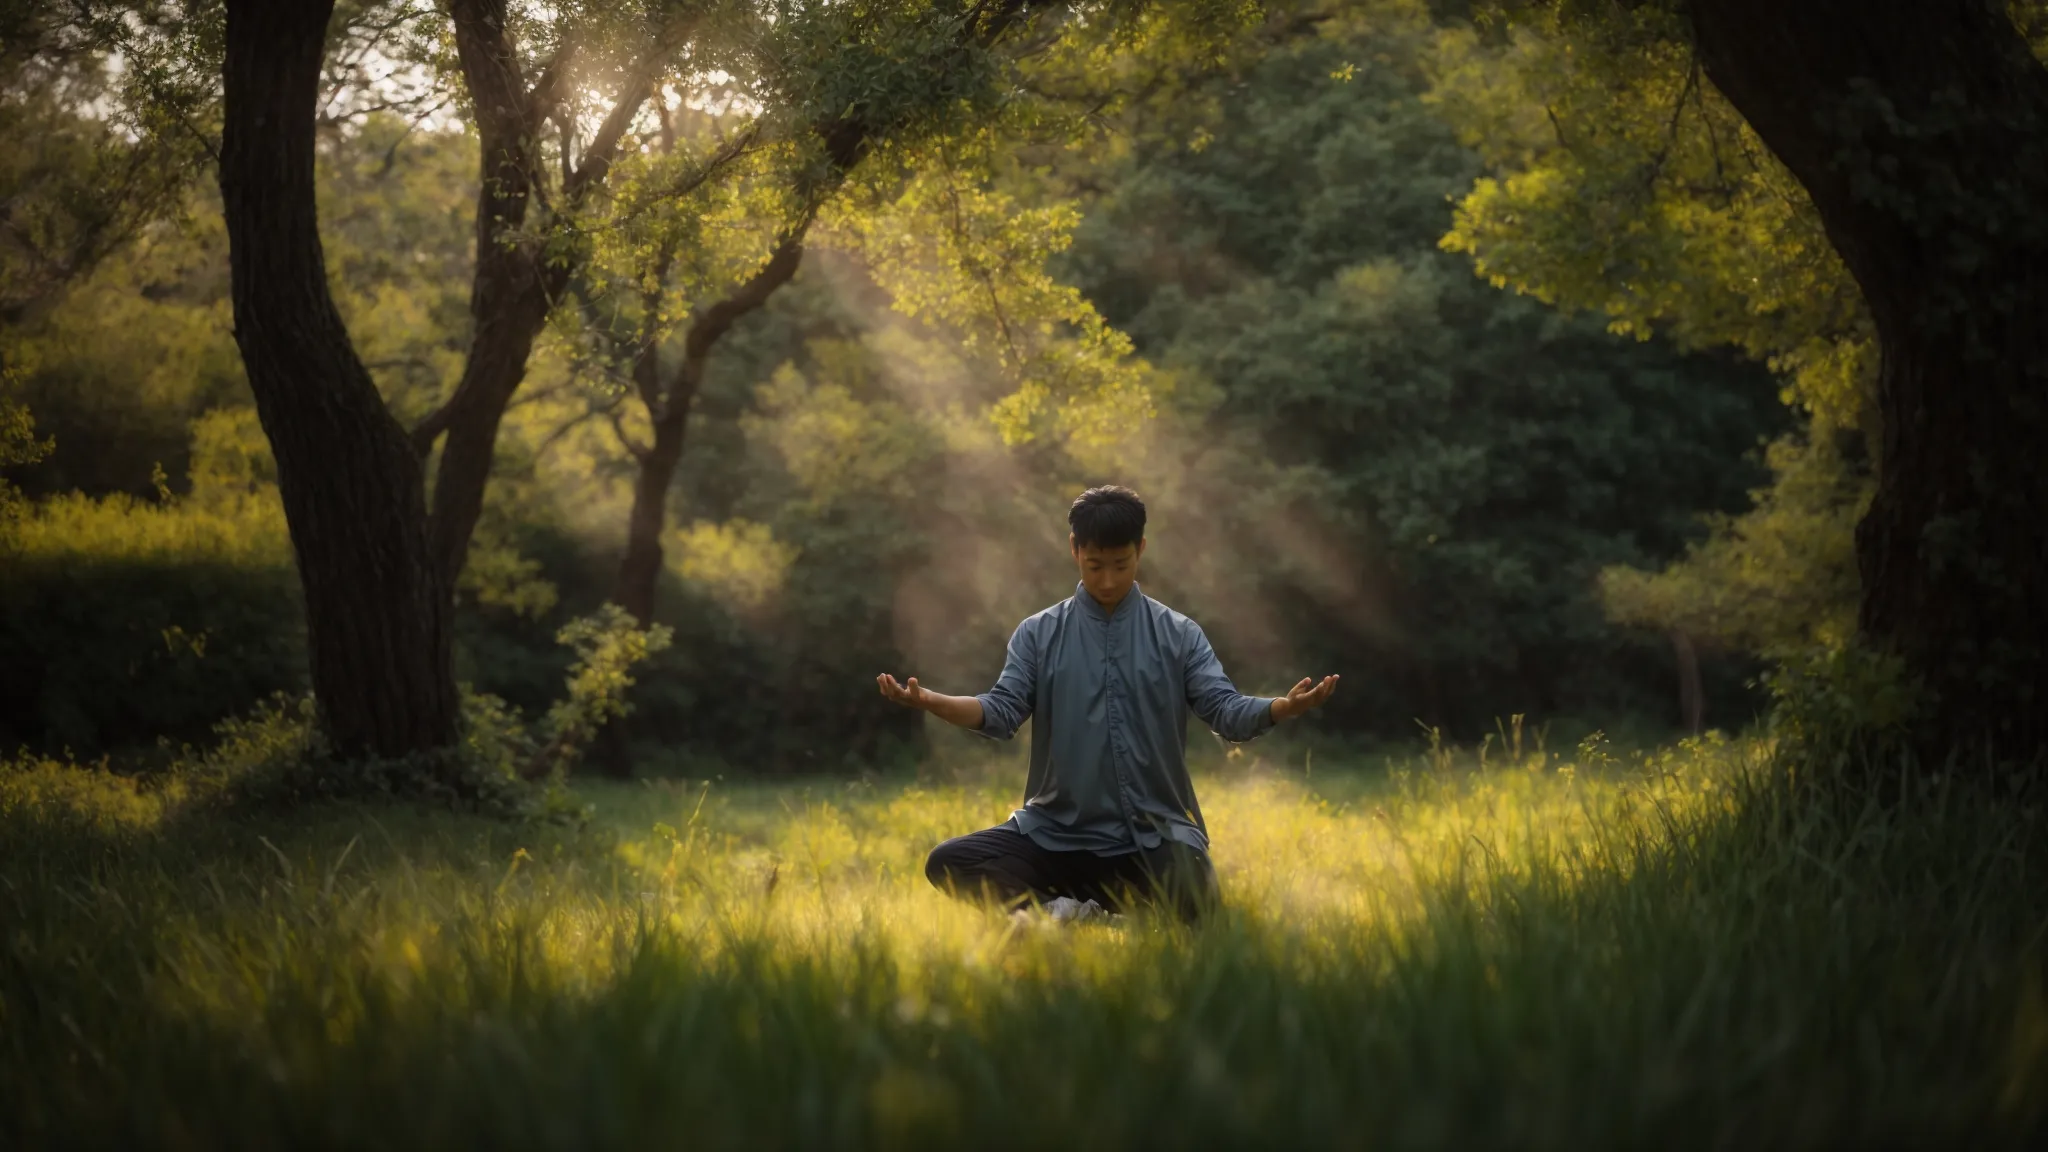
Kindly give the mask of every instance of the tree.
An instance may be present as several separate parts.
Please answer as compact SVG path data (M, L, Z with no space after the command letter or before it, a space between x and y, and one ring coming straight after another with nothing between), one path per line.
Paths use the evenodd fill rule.
M428 548L421 462L360 363L329 292L318 223L314 179L315 119L331 4L282 5L233 0L227 4L220 181L228 232L235 332L266 435L271 443L305 598L312 682L323 729L337 755L395 757L447 748L456 740L458 703L451 669L450 603L444 579Z
M415 448L424 457L445 434L434 483L431 527L434 555L445 587L454 586L482 509L500 421L525 375L534 342L584 256L574 226L578 209L606 180L643 106L679 50L706 21L702 13L657 8L643 19L626 18L624 31L605 19L571 9L551 28L554 45L537 67L517 32L533 28L503 0L452 0L449 9L466 103L481 146L470 353L454 393L411 432ZM615 92L587 141L578 137L579 54L599 58ZM608 33L617 59L602 60L599 36ZM540 133L555 128L551 152Z
M894 147L889 160L899 167L934 161L933 142L983 125L1002 106L993 84L992 53L1026 27L1026 3L903 10L828 8L776 30L791 49L757 75L756 98L777 112L750 122L710 150L750 147L764 160L749 173L753 203L768 223L757 254L743 259L739 275L720 275L717 265L731 261L688 222L630 205L622 215L648 217L654 235L627 249L643 261L630 271L641 286L639 321L630 351L632 394L640 400L651 437L642 443L617 425L621 442L636 462L633 504L615 591L616 600L643 623L652 620L668 498L683 451L689 415L714 347L739 320L761 307L797 274L812 226L860 163L879 149ZM700 267L682 277L686 295L702 298L684 305L680 354L666 371L661 358L673 318L663 298L680 260ZM837 91L807 92L796 82L820 76L859 96L843 103ZM662 156L675 153L675 128L664 108ZM686 214L705 210L686 201L676 207ZM674 185L658 163L651 174ZM694 251L678 253L687 235Z
M19 325L134 237L143 226L182 207L185 193L212 152L212 79L218 72L218 12L187 13L151 0L121 4L58 6L6 0L0 3L0 136L10 143L0 159L0 324Z
M1923 745L1933 763L1949 752L2033 758L2048 746L2048 610L2048 477L2038 465L2040 445L2048 442L2048 335L2039 319L2048 305L2048 224L2038 207L2048 195L2048 76L2000 2L1964 0L1873 6L1828 0L1783 4L1728 0L1694 0L1688 10L1705 72L1806 189L1870 309L1882 355L1876 393L1883 432L1876 496L1856 535L1864 590L1858 625L1923 680L1935 698Z
M1869 387L1877 492L1857 531L1860 635L1897 659L1925 690L1930 708L1915 738L1926 762L1986 750L2005 758L2031 758L2048 738L2041 659L2048 634L2039 606L2048 594L2048 484L2031 460L2047 429L2037 275L2048 235L2036 206L2048 177L2048 79L2014 14L2035 26L2038 6L1967 0L1874 6L1819 0L1779 5L1733 0L1668 0L1609 8L1575 4L1542 7L1541 24L1607 74L1662 60L1665 92L1706 91L1739 114L1742 128L1770 154L1750 171L1789 173L1795 220L1802 201L1853 283L1878 354ZM1709 212L1730 203L1710 182L1690 187L1690 199ZM1687 102L1659 101L1674 141ZM1647 151L1652 161L1682 156L1682 145ZM1645 187L1658 182L1661 162L1638 173ZM1719 148L1693 154L1708 163L1727 154ZM1744 137L1722 134L1729 149Z
M1568 5L1521 9L1507 26L1444 28L1434 53L1431 100L1491 169L1461 199L1444 247L1471 255L1482 276L1571 310L1594 310L1618 331L1645 338L1655 333L1694 349L1734 346L1777 371L1800 426L1770 446L1774 481L1743 514L1715 519L1711 537L1656 574L1620 565L1602 575L1608 610L1618 621L1668 631L1683 656L1697 645L1744 650L1771 661L1801 664L1850 640L1859 592L1852 529L1870 502L1877 355L1869 314L1803 190L1701 73L1674 14L1649 7L1586 21Z

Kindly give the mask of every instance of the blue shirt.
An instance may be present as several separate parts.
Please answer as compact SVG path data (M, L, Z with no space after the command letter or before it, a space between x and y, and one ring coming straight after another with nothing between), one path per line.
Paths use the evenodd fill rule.
M1188 617L1144 595L1137 586L1109 613L1077 583L1075 596L1029 617L1015 629L997 685L978 697L983 710L982 736L1009 740L1028 717L1034 725L1024 804L1007 824L1045 848L1113 855L1158 846L1167 837L1206 851L1206 830L1185 765L1187 721L1190 710L1226 741L1251 741L1272 727L1271 698L1241 695L1229 680L1202 629Z

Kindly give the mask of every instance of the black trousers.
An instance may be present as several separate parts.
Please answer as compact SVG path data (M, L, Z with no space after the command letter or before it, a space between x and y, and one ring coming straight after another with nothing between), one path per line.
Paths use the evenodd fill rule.
M1113 856L1100 856L1084 850L1058 851L1043 848L1023 834L1006 827L997 827L946 840L932 851L925 866L928 879L939 889L968 899L991 898L1012 906L1064 896L1080 901L1094 900L1109 911L1122 912L1142 904L1158 904L1191 923L1215 907L1218 896L1214 869L1205 852L1168 839L1155 848Z

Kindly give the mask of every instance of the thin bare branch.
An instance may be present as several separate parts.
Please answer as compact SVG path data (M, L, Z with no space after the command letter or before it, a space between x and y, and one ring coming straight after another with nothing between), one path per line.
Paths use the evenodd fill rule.
M379 178L387 176L395 166L397 154L402 146L427 118L435 114L448 104L452 97L444 96L440 101L420 111L408 121L406 128L391 144L386 151L378 173Z

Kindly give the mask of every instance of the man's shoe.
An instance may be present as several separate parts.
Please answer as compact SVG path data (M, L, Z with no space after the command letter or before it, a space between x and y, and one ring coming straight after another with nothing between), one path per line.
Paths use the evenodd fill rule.
M1113 915L1092 899L1084 902L1061 896L1043 905L1046 913L1055 922L1079 922L1097 919L1108 919Z

